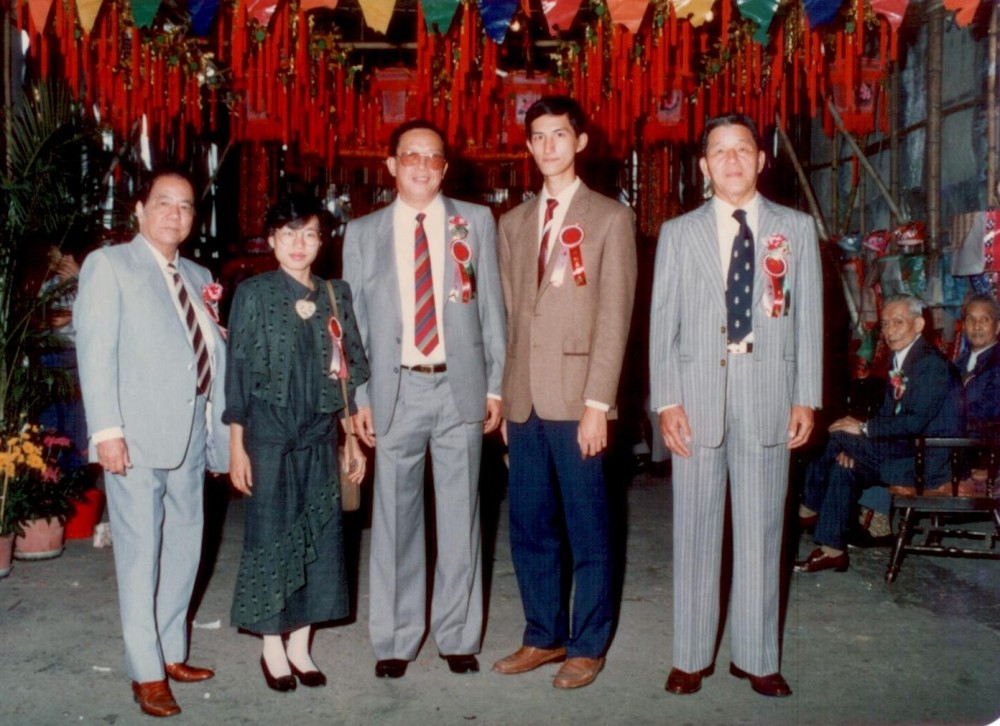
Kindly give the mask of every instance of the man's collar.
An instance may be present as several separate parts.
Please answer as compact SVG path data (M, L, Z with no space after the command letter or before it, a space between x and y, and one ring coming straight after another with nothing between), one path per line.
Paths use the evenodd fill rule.
M902 369L903 366L910 351L920 338L919 332L918 334L909 345L900 351L894 353L894 360L899 362L893 367L896 369Z
M539 202L544 203L547 199L554 198L561 204L567 203L575 194L582 184L581 178L577 176L572 183L567 186L556 195L554 196L549 193L546 186L543 184Z

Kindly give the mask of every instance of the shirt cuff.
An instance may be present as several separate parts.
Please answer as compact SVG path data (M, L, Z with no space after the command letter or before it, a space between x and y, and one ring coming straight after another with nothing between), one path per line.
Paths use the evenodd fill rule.
M97 444L107 441L120 438L124 438L124 430L120 427L116 426L112 427L106 428L94 433L91 437L92 443Z
M487 398L493 400L501 401L502 399L500 395L491 393L487 393Z
M610 412L611 406L607 404L589 399L585 399L585 404L587 407L592 408L605 413Z
M660 407L656 409L656 413L659 414L666 410L673 408L676 408L682 405L678 403L674 403L676 404L671 404Z

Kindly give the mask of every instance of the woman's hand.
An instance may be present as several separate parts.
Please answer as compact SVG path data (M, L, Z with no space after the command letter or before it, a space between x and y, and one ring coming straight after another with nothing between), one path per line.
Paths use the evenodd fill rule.
M235 423L230 425L230 478L233 485L239 492L247 496L252 496L252 489L253 485L250 459L243 444L243 426Z
M359 485L363 482L366 472L367 460L356 438L353 434L348 434L345 441L345 455L348 459L349 467L349 471L347 477L348 482L355 485Z

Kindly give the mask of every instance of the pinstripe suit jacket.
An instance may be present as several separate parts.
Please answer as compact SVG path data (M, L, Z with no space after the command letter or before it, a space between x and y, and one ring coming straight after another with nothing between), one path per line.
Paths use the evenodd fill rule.
M712 200L693 211L666 223L661 227L656 258L652 299L650 349L651 405L654 410L673 404L681 404L687 416L694 445L712 447L721 445L725 429L726 377L727 350L725 284L722 274L714 207ZM821 271L815 227L812 217L769 201L758 195L759 204L753 308L755 401L756 426L762 446L786 443L789 415L792 404L817 408L821 405L822 307ZM789 244L787 314L772 318L765 310L763 300L766 281L762 264L766 249L765 240L776 233L784 236Z

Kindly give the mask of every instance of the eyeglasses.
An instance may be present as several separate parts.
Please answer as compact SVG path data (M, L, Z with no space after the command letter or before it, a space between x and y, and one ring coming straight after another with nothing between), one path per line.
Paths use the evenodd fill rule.
M285 227L275 231L274 236L278 244L289 247L293 246L297 241L301 241L305 247L309 248L318 247L321 242L319 233L315 230L307 228L306 229L294 230L289 227Z
M397 158L402 166L410 167L419 165L421 160L424 160L429 168L436 171L443 169L446 163L445 155L438 153L424 153L413 151L407 151L398 154Z

